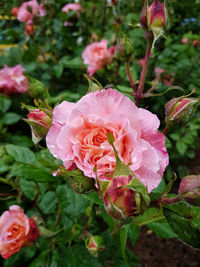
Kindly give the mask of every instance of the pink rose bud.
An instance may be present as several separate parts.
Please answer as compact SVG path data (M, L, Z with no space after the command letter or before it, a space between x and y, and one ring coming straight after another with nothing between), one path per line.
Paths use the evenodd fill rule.
M184 38L181 40L182 44L187 44L189 40L188 38Z
M163 28L166 24L166 11L165 4L160 2L156 0L154 0L154 2L148 7L147 14L148 26L150 29L157 28Z
M143 8L140 15L140 23L143 29L146 30L148 29L147 18L147 1L145 0L144 3Z
M87 248L89 253L94 256L96 257L98 256L98 252L102 252L105 248L104 244L103 239L101 236L97 235L94 236L92 235L86 239L85 242L86 248Z
M30 113L26 116L29 118L24 120L31 126L32 134L34 138L38 139L38 141L45 138L51 126L51 118L43 111L39 109L32 109L28 112ZM48 110L47 112L49 112Z
M88 65L88 69L87 70L91 77L94 73L102 68L106 65L111 63L113 58L113 55L115 51L115 47L110 47L108 50L107 45L107 40L104 39L99 42L92 43L92 44L87 46L84 50L82 54L82 56L84 63Z
M10 207L8 211L6 211L1 215L0 220L0 253L3 258L7 259L13 254L19 251L23 245L24 246L27 242L29 244L38 238L39 234L37 227L33 219L29 219L24 213L23 209L22 209L18 206L15 205Z
M131 56L132 56L134 48L133 44L125 35L121 35L121 37L118 41L116 46L115 53L118 58L123 61L128 61Z
M4 66L0 71L0 93L6 94L7 95L11 95L17 93L25 93L28 89L28 80L24 75L24 70L21 65L17 65L17 66L9 68L10 67Z
M166 118L165 118L167 126L170 127L176 125L177 123L182 124L184 124L188 122L190 118L196 107L196 105L199 101L200 100L193 98L189 98L179 97L171 100L165 105L165 110Z
M17 7L13 7L11 11L11 14L15 17L17 17L18 12L19 8Z
M191 175L183 178L180 184L179 189L179 195L187 202L194 205L200 206L200 176L198 175Z
M133 189L126 187L126 186L130 185L131 182L133 178L130 174L129 176L121 176L112 178L112 180L108 180L104 179L99 180L99 187L100 195L102 199L104 202L107 213L117 220L123 220L130 216L132 216L137 212L138 208L136 202L137 204L136 195L137 195L139 201L138 203L140 203L140 195L136 193Z

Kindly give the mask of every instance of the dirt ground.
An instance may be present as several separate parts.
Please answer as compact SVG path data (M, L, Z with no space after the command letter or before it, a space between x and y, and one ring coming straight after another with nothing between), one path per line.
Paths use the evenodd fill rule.
M142 227L140 233L140 235L133 250L140 260L141 264L141 267L200 267L200 250L193 249L193 248L185 244L181 241L177 239L164 239L157 236L145 227Z

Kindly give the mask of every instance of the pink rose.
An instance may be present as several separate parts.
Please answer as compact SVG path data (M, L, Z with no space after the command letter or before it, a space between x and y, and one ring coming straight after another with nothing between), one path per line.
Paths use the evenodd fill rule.
M10 68L6 66L4 66L4 68L0 70L0 92L4 94L9 95L13 93L25 93L28 89L28 80L23 74L24 71L21 65L15 65L17 66L13 67Z
M158 79L160 79L161 76L161 81L168 86L172 86L172 85L174 81L174 77L176 75L172 72L173 73L167 73L167 71L166 70L159 67L156 67L155 69L155 73Z
M182 44L187 44L189 40L188 38L184 38L181 40Z
M0 220L0 253L3 258L7 259L13 254L17 252L21 249L22 245L23 247L27 241L31 241L31 242L37 239L39 235L39 231L38 233L37 227L33 219L29 219L24 213L23 209L22 209L18 206L14 205L10 207L8 211L6 211L1 215Z
M165 145L165 136L157 131L160 123L157 116L146 110L138 107L128 98L122 94L110 88L111 89L90 93L80 99L76 104L64 101L53 109L53 124L48 133L46 139L47 145L51 153L57 158L62 160L67 170L73 163L89 177L95 178L94 168L97 167L97 173L99 177L106 174L112 174L116 162L112 146L108 143L107 136L108 132L112 132L115 139L114 144L122 161L129 165L137 178L147 187L150 193L160 182L165 168L168 164L168 156Z
M70 12L71 11L69 10L76 11L76 16L79 18L80 17L79 10L82 10L82 8L80 4L76 3L69 3L71 4L66 4L62 9L62 11L66 13ZM71 26L74 24L71 22L66 21L65 23L64 21L64 26Z
M27 24L32 24L33 22L33 17L41 16L45 16L46 15L46 11L44 10L43 5L39 5L37 1L35 0L30 0L32 1L25 2L21 5L18 11L17 17L19 21L29 23Z
M107 46L107 40L104 39L99 42L92 43L92 44L87 46L84 50L82 54L82 57L84 61L84 65L85 64L89 65L87 70L91 76L97 71L102 68L106 65L112 62L113 56L115 49L113 46L108 49Z

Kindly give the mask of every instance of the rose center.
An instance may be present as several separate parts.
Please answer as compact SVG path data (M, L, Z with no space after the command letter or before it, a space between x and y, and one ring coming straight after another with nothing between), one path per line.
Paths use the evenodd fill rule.
M25 235L25 227L16 223L13 223L7 230L8 234L7 239L8 237L8 240L16 239L19 235L19 234L22 235L20 236Z

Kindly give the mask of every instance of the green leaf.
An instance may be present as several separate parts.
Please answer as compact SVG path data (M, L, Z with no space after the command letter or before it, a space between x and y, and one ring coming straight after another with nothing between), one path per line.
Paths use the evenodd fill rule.
M75 193L73 190L66 185L59 185L56 190L57 195L60 203L61 204L62 212L63 212L68 215L71 220L75 223L77 223L80 218L82 217L85 212L86 207L89 206L90 202L84 197L80 194Z
M63 72L63 65L62 64L58 64L54 66L53 70L54 74L56 77L56 78L60 78Z
M138 238L139 234L139 226L132 222L130 224L129 222L128 235L128 239L129 237L132 243L132 245L136 245L135 244Z
M8 176L8 178L14 177L15 176L26 179L36 182L56 182L55 176L54 178L51 173L45 169L39 168L35 166L33 166L29 164L20 163L16 163L12 165L11 171Z
M89 192L91 193L84 194L83 197L91 201L91 202L102 206L103 204L103 203L99 197L98 193L96 192Z
M0 111L2 111L4 113L9 109L11 105L11 101L9 97L5 95L1 94L0 95Z
M163 220L155 222L148 223L147 226L155 233L159 236L163 238L177 238L177 234L174 233L174 232L168 223L167 220L163 219Z
M46 251L42 251L37 258L34 259L34 261L32 261L32 263L27 266L30 267L43 267L47 266L47 256L50 252L50 250L44 250Z
M51 191L49 191L45 193L42 198L40 202L39 201L39 206L43 213L49 215L47 214L56 213L57 210L57 206L58 204L55 192Z
M127 237L128 233L129 225L125 225L121 228L120 228L119 232L120 236L120 245L122 256L125 261L127 261L126 248Z
M36 187L35 183L27 180L23 178L22 177L19 181L19 184L20 188L24 195L28 197L29 199L34 200L34 198L36 194Z
M72 59L69 59L65 58L65 60L63 59L62 58L62 62L65 68L66 67L72 69L80 69L81 67L82 65L83 67L83 62L81 58L82 57L76 57Z
M176 148L180 155L183 156L185 153L187 149L187 144L182 141L177 141L176 144Z
M191 206L186 203L182 201L182 202L177 203L169 205L167 205L163 208L165 216L169 224L173 230L178 236L179 238L188 244L196 248L200 248L200 229L195 229L195 227L193 227L192 221L195 216L195 212L193 211Z
M9 144L5 146L6 152L16 160L14 161L25 163L33 163L35 160L35 156L33 152L29 149L25 147L13 145L11 144Z
M0 120L0 121L2 124L9 125L17 123L21 118L21 116L19 114L11 112L9 112L5 114Z
M146 210L143 215L136 217L135 222L137 225L142 226L150 223L156 221L165 219L164 218L164 217L162 209L157 208L153 207L151 207L147 209Z

